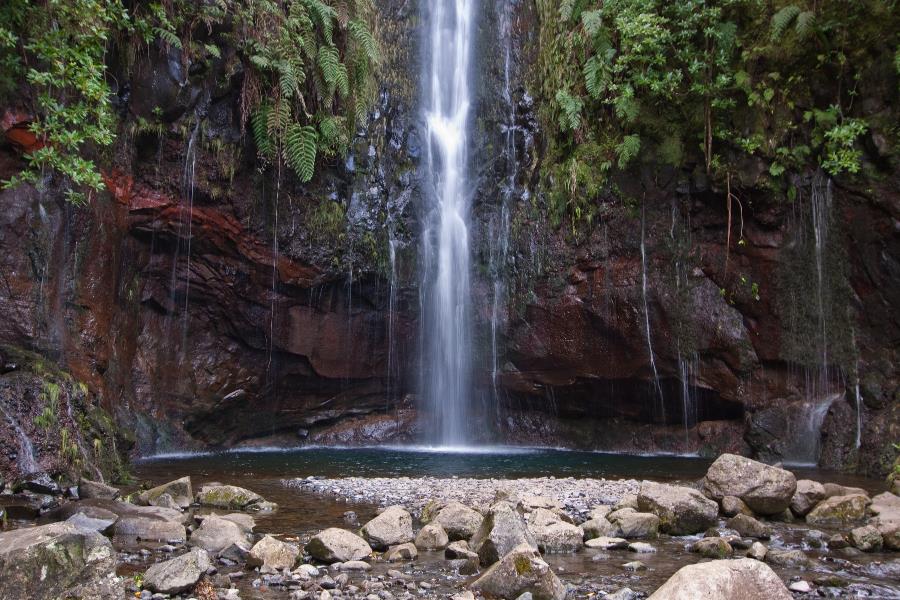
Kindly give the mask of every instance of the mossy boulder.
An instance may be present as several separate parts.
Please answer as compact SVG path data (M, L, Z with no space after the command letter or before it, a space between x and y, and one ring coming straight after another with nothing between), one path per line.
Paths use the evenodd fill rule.
M159 505L161 497L168 494L178 507L183 508L187 508L193 502L193 496L190 477L186 476L150 489L143 492L138 496L138 503L146 505Z
M204 485L197 494L196 501L202 506L232 510L268 510L269 506L274 504L268 502L258 494L250 490L241 487L230 485Z
M550 567L530 545L524 544L516 547L490 568L470 586L472 590L489 597L513 600L527 593L535 600L564 600L567 592L565 585L560 581Z
M655 514L659 519L659 530L670 535L686 535L701 532L714 525L716 521L718 510L717 503L705 497L698 491L690 488L645 481L641 485L637 500L639 510Z
M115 572L116 554L109 540L96 531L82 529L70 523L54 523L47 525L0 533L0 600L18 600L26 598L33 600L68 598L116 599L121 597L121 591L116 589L109 576Z
M807 523L814 525L845 525L863 520L866 515L866 508L871 501L867 496L860 494L850 494L841 496L832 496L820 502L806 517Z

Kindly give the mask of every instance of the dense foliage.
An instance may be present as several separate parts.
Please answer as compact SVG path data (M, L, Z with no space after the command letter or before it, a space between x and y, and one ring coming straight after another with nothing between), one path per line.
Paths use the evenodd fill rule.
M764 184L792 195L789 175L820 167L833 176L861 171L860 139L880 116L863 107L859 98L861 87L893 86L885 94L896 98L899 55L900 5L894 0L808 0L791 2L756 0L537 0L541 21L541 85L545 125L550 133L548 158L543 175L551 200L551 215L557 224L568 217L572 223L593 218L592 202L608 184L610 173L641 160L683 167L697 166L714 180L730 182L739 162L752 156L768 166ZM897 136L896 124L885 115L887 134Z
M374 76L379 50L370 28L374 17L370 0L260 0L217 0L210 2L167 0L157 3L137 3L129 10L121 0L11 0L0 7L0 95L24 103L34 118L31 128L42 144L28 155L29 169L8 184L15 185L24 180L38 183L51 172L69 179L71 200L83 198L82 191L99 189L103 183L95 160L98 148L112 144L117 123L111 105L105 54L114 43L131 50L162 51L175 47L187 65L225 59L240 63L244 74L240 101L243 123L250 123L259 154L266 163L285 161L303 182L312 179L318 154L342 154L356 125L364 117L374 92ZM237 51L224 58L226 46ZM22 98L20 80L28 82Z

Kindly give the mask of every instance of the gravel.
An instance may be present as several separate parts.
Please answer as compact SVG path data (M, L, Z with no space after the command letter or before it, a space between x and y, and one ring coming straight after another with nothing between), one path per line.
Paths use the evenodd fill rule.
M364 502L385 506L401 504L418 517L425 504L432 500L441 502L458 501L480 510L487 509L499 491L520 496L544 496L560 502L566 511L573 514L585 514L594 506L602 504L614 504L624 495L637 493L640 483L636 480L615 480L580 478L556 478L552 477L509 479L441 478L426 477L422 478L363 478L359 477L329 478L308 477L281 480L285 486L302 489L306 491L351 501Z

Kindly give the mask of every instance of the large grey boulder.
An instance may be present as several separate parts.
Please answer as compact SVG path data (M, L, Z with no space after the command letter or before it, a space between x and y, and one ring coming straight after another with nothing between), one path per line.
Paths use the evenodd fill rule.
M445 548L449 542L449 537L443 528L439 523L429 523L420 530L415 539L415 545L418 549L425 550L437 550Z
M145 491L138 495L138 503L146 505L164 505L160 503L161 497L167 494L175 503L180 508L187 508L193 501L193 495L190 477L186 476L150 489Z
M752 517L742 514L738 514L727 521L726 526L734 530L743 537L748 537L762 539L769 539L771 535L771 528L767 525Z
M251 548L247 560L247 565L253 567L260 567L261 572L273 572L279 570L292 569L300 552L299 547L279 540L267 534Z
M234 544L244 547L249 547L246 533L239 525L232 521L213 515L205 517L200 526L191 534L190 544L203 549L215 555Z
M850 543L856 548L864 552L880 551L885 543L882 535L877 528L871 525L866 526L855 528L850 531L849 538Z
M469 587L473 590L481 592L484 596L509 600L514 600L524 594L530 594L533 600L564 600L568 591L549 566L531 546L524 544L514 548L498 562L492 566Z
M686 487L643 481L637 497L639 510L655 514L659 519L659 530L670 535L688 535L704 531L715 524L718 512L718 505L696 490Z
M451 541L469 539L477 532L483 521L481 513L458 502L450 502L441 508L434 516L430 522L441 525Z
M111 529L118 519L116 514L108 510L88 505L79 507L79 503L72 503L76 508L65 521L81 528L94 530L103 533Z
M373 550L364 539L349 531L337 528L329 528L312 537L306 545L306 551L316 559L325 563L344 562L352 560L361 560L368 557Z
M115 499L119 497L120 493L119 489L100 482L90 481L92 480L82 479L79 484L78 489L79 499Z
M109 540L96 531L79 528L70 523L52 523L52 524L0 533L0 600L55 600L61 598L94 598L106 600L121 597L121 591L109 580L116 567L116 554Z
M170 543L184 543L187 537L185 527L178 521L162 519L150 516L121 516L113 526L113 532L116 537L131 538L141 541L150 541Z
M384 550L391 546L410 542L415 539L412 526L412 516L402 506L390 506L363 526L360 531L361 535L373 549Z
M618 535L619 529L611 523L604 517L590 519L580 525L584 533L584 539L588 540L603 536L612 537Z
M875 527L883 537L884 546L891 550L900 550L900 497L890 492L884 492L873 497L869 510L876 516L870 520L869 524Z
M482 565L489 565L496 562L514 549L523 544L535 551L539 550L537 544L522 515L515 506L506 501L499 501L492 505L478 530L472 538L470 545L478 555Z
M868 496L860 494L851 494L842 496L831 496L821 501L806 516L807 523L814 525L845 525L863 520L866 515L866 508L870 501Z
M740 498L757 514L770 515L781 513L787 509L796 490L796 477L791 473L783 469L767 465L748 458L732 454L723 454L709 467L703 482L703 494L719 502L726 496L734 496Z
M151 565L144 574L144 587L151 591L164 594L175 594L192 588L208 570L211 564L208 554L205 550L196 548L187 553L169 560Z
M794 515L801 517L805 516L820 502L826 498L826 494L824 486L817 482L810 480L803 479L797 481L797 487L795 493L792 497L790 504L790 508Z
M638 538L653 538L657 537L660 521L659 517L651 513L637 512L630 510L626 512L620 510L611 514L614 518L613 523L618 529L618 535L627 539Z
M791 600L792 596L780 579L770 567L759 561L745 558L734 560L716 560L682 567L650 596L649 600L695 600L703 598L713 600Z
M579 551L583 546L584 532L582 528L564 521L555 513L548 509L542 508L537 508L528 515L527 526L534 538L540 551L546 553L570 553Z

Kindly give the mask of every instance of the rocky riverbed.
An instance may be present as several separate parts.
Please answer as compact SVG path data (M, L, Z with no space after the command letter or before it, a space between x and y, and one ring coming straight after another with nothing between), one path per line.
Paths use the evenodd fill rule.
M0 504L12 530L0 533L0 598L162 598L325 600L409 600L413 598L507 598L511 600L580 598L651 599L697 598L713 592L720 598L862 597L891 598L900 596L899 539L900 497L889 491L873 495L862 489L796 478L791 472L733 455L722 455L698 482L660 483L651 481L559 478L300 478L265 481L248 474L219 484L202 472L131 492L87 480L68 490L41 488L49 482L31 482L22 489L0 495Z

